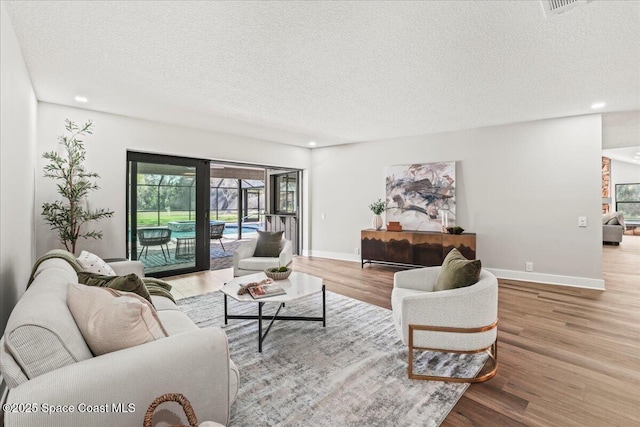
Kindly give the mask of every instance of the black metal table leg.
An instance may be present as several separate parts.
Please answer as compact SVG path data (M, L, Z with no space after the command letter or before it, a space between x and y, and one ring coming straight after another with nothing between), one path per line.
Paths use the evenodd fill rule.
M325 285L323 285L322 288L322 303L323 317L322 319L323 323L323 327L326 327L326 298Z
M285 307L285 303L281 301L275 313L264 316L263 313L263 307L266 302L258 302L258 315L245 315L229 314L228 309L228 295L224 293L224 315L225 325L228 324L228 319L249 319L258 320L258 349L261 354L262 350L262 345L271 328L276 320L293 321L321 321L324 327L326 327L326 289L325 285L322 285L322 317L300 316L281 316L280 313L281 309ZM265 319L270 321L267 327L263 329L263 320Z
M227 296L228 295L224 294L224 321L226 326L228 323L228 319L227 302Z
M259 329L258 333L259 343L259 351L261 354L262 350L262 344L263 340L262 329L262 309L264 304L263 302L259 302L258 313L258 323Z

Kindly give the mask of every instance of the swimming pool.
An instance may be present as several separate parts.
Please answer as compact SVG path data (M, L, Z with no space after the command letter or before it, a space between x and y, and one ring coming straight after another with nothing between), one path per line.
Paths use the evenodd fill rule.
M262 223L245 223L242 227L242 233L243 237L246 235L257 232L257 230L261 230L264 228ZM172 239L186 237L194 237L195 233L195 223L192 229L188 230L172 231L171 236ZM237 224L233 223L226 223L223 233L224 236L237 237L238 232L238 228Z
M261 224L255 223L257 224L244 224L242 227L242 234L255 233L256 231L261 229ZM223 234L224 235L238 234L238 228L237 224L226 224Z

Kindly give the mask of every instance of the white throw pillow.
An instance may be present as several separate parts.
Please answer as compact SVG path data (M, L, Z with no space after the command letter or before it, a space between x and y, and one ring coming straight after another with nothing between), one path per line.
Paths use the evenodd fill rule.
M133 293L118 291L110 288L94 287L78 284L70 284L68 288L67 304L74 319L87 344L95 356L147 343L168 336L158 317L157 312L147 300Z
M115 276L116 273L106 262L96 255L92 253L83 250L80 255L77 259L79 263L83 268L85 272L86 271L98 274L110 276Z

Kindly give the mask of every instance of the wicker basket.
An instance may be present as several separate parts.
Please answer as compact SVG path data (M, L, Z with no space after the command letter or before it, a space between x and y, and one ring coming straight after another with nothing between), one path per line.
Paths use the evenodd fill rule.
M189 426L169 426L172 427L198 427L198 422L192 406L189 401L184 395L177 393L169 393L171 394L166 394L159 397L154 400L149 407L144 417L144 427L152 427L152 418L157 407L162 403L170 401L178 402L182 407L185 412L187 419L190 424Z
M270 278L276 281L280 280L284 280L288 278L293 270L291 268L287 268L287 272L270 272L271 268L269 268L264 270L265 275Z

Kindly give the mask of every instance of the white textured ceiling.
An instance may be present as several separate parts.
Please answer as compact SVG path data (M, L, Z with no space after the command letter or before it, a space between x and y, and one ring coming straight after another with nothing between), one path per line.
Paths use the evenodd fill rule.
M83 108L225 132L303 146L313 139L321 146L590 113L593 101L607 101L604 111L640 110L640 1L594 1L547 20L539 1L305 2L77 1L5 2L25 58L39 100L76 106L75 94L90 98Z

